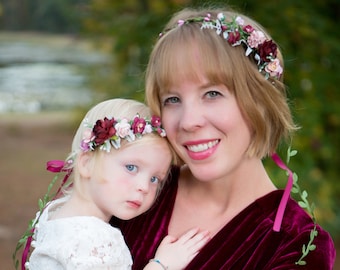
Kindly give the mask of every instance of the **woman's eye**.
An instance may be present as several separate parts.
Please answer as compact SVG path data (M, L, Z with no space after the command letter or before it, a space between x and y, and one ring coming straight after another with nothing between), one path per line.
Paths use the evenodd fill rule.
M151 176L151 183L153 183L158 184L160 181L158 177L153 176L152 178Z
M136 165L129 164L124 167L126 167L128 171L132 172L136 172L137 170L138 169Z
M206 97L207 95L209 98L213 98L217 97L221 95L218 91L210 91L206 93Z
M179 102L179 98L177 97L169 97L165 99L164 98L163 105L171 104L174 104Z

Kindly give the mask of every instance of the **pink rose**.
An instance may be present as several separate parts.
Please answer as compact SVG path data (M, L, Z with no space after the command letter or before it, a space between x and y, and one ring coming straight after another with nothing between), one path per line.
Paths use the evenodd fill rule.
M88 128L84 130L82 140L83 138L83 141L88 143L89 142L90 142L94 135L93 134L92 130Z
M279 78L283 71L282 67L281 67L279 59L278 60L277 58L267 64L265 68L265 71L270 74L270 76L274 77L278 77Z
M250 47L252 48L256 48L266 40L265 36L263 32L254 30L254 31L250 33L250 35L247 39L247 41Z
M178 20L177 24L178 22L178 26L182 26L183 25L185 21L180 19L181 20Z
M124 138L129 135L129 133L131 129L131 125L129 124L127 119L122 119L120 122L115 125L116 133L116 135L122 138Z

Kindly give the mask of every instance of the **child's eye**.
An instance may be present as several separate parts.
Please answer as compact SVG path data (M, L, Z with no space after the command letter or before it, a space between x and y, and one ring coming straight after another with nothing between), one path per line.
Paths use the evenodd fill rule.
M151 177L150 181L151 179L151 183L158 184L160 181L158 177L152 176L154 177Z
M136 172L138 168L136 165L129 164L124 167L126 167L128 171L132 172Z

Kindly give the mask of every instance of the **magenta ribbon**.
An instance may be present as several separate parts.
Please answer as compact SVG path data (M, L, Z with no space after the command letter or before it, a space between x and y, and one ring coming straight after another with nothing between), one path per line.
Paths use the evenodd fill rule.
M52 200L56 199L61 194L61 190L63 186L64 186L72 172L72 169L65 168L66 163L62 160L50 160L52 161L48 161L46 165L46 169L49 171L57 173L62 172L67 172L59 188L56 193L56 194Z
M52 200L56 199L61 193L61 190L63 186L64 186L72 172L72 169L69 169L65 168L65 161L61 160L52 160L47 162L46 167L47 170L55 173L63 172L67 172L60 186L53 199ZM32 235L28 237L23 251L21 263L21 269L23 270L27 269L25 268L25 264L27 261L28 255L30 250L31 244L33 238L33 234L35 230L34 226L31 230Z
M26 242L25 247L23 251L21 265L21 269L23 270L27 269L25 267L25 263L26 263L30 248L32 240L33 237L31 236L29 236ZM33 236L34 231L35 228L32 228L30 232L32 233Z
M293 184L293 174L292 172L276 153L275 152L272 156L273 161L275 162L277 166L284 170L288 171L288 180L282 197L276 215L274 222L273 229L274 231L278 232L280 231L283 217L291 191Z
M57 172L55 173L65 171L64 167L65 165L65 161L61 160L51 160L46 163L46 168L47 170L53 172Z

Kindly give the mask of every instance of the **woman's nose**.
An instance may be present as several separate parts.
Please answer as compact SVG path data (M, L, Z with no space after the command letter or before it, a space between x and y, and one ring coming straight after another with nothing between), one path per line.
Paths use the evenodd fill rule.
M181 113L180 120L180 127L187 131L194 131L199 128L203 126L204 122L203 112L202 107L197 104L193 102L192 102L183 106L182 115Z

